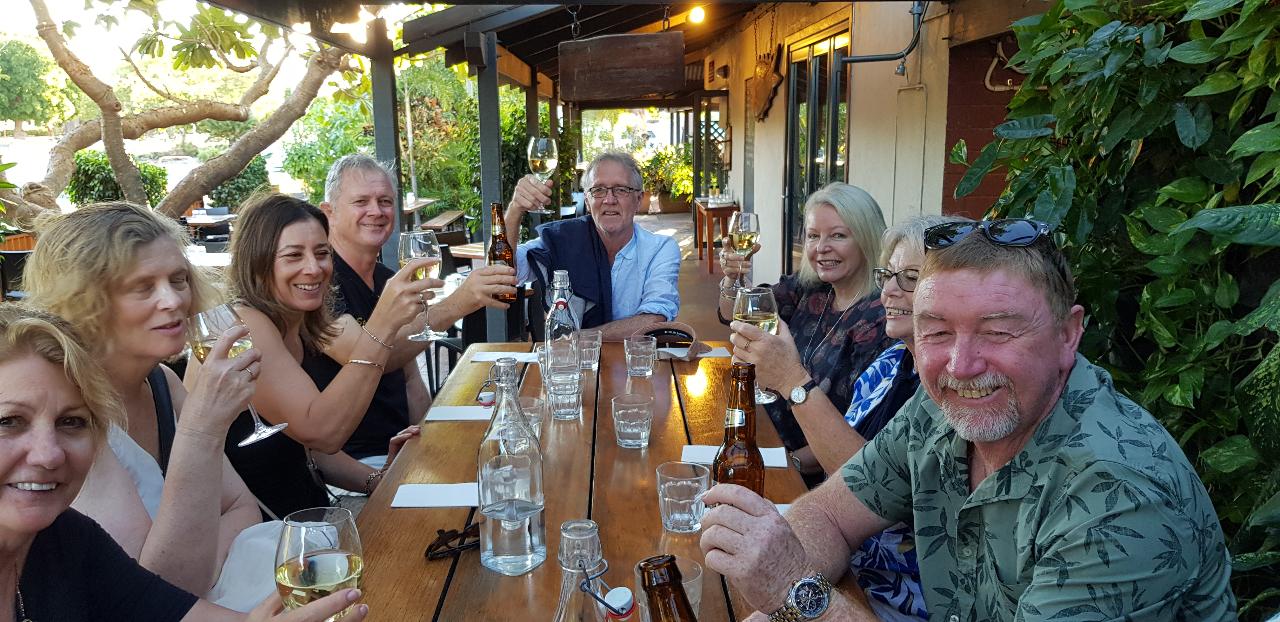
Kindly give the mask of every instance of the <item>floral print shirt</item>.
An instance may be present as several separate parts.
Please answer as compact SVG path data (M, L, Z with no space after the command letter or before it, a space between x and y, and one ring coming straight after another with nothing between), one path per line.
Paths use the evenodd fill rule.
M803 286L796 275L787 275L772 287L781 319L787 323L794 340L803 365L838 411L843 413L852 401L854 382L878 354L894 342L884 332L885 314L876 290L842 310L834 308L832 287L824 282L814 286ZM808 442L791 412L787 401L784 397L764 406L787 449L793 451L807 446Z
M1229 585L1230 562L1217 516L1200 479L1170 434L1146 411L1116 391L1108 373L1078 355L1061 398L1020 454L969 492L968 443L959 437L924 391L919 391L890 423L841 469L846 486L872 511L887 520L913 524L929 619L946 621L1103 620L1236 620L1235 600Z

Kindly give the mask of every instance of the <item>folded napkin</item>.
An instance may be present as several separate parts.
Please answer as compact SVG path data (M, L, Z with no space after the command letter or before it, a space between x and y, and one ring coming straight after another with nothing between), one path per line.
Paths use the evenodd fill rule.
M692 358L688 354L688 348L684 347L662 347L658 349L660 359L669 359L673 358L677 359L690 360L694 358L727 358L731 356L730 352L726 348L720 347L711 348L701 353L696 353Z
M472 358L472 362L494 362L501 358L510 357L515 359L517 363L538 363L538 357L536 353L532 352L498 352L487 351L483 352L476 352Z
M719 450L719 446L701 445L687 445L683 447L681 461L710 465L714 460ZM784 468L789 467L785 448L780 447L760 448L765 467Z
M791 504L775 503L775 505L779 514L785 514L789 508Z
M489 421L492 417L492 408L483 406L444 406L440 405L431 407L427 414L424 421Z
M415 507L420 508L447 507L478 507L478 487L476 482L468 483L442 484L403 484L399 486L391 504L392 507L403 508Z

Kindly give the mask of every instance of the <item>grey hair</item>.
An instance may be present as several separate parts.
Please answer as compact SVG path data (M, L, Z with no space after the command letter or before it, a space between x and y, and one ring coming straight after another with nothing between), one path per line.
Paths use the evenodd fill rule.
M612 162L620 165L629 170L632 188L643 189L643 177L638 164L632 155L619 151L607 151L596 156L590 163L583 176L583 190L589 189L594 186L596 169L604 162Z
M389 167L380 162L371 156L361 153L355 153L343 156L336 161L329 170L325 180L324 197L326 202L333 203L340 194L342 179L347 171L357 170L382 173L386 177L394 192L397 186Z
M892 254L900 244L905 244L908 250L922 256L925 252L924 243L924 234L927 229L933 226L955 222L974 222L972 218L956 215L919 215L896 224L886 229L882 237L881 250L879 261L880 266L887 267Z

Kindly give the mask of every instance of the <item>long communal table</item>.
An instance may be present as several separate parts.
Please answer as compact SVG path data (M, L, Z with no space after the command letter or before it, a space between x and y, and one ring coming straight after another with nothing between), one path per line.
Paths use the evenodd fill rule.
M582 417L574 421L547 421L543 430L545 513L548 558L538 569L519 577L507 577L481 567L476 548L451 559L428 561L423 553L439 529L460 529L478 513L473 509L390 508L390 504L400 483L452 483L476 481L477 449L486 429L485 422L430 422L423 425L421 438L409 441L358 518L366 565L361 588L374 620L476 620L551 619L556 606L562 574L556 557L561 522L587 517L599 523L604 555L610 566L604 580L611 586L634 586L633 567L640 559L663 552L702 561L697 534L674 534L663 531L658 511L655 468L663 462L680 459L682 447L688 444L718 445L722 438L730 359L660 360L651 378L628 378L621 343L605 343L601 351L599 373L584 373ZM612 397L627 393L650 393L655 397L653 429L648 449L622 449L616 445L610 407ZM493 364L471 360L479 351L529 351L528 343L473 344L460 360L434 402L440 405L472 405ZM699 621L714 622L744 619L751 611L719 575L705 568ZM798 473L790 469L767 469L766 496L777 503L788 503L806 490ZM769 416L757 408L757 436L762 447L781 446ZM542 387L537 365L522 365L521 395L537 395Z

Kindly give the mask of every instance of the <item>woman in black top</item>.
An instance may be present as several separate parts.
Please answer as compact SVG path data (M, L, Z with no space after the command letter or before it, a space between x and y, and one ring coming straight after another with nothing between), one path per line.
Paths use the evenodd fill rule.
M60 318L10 303L0 305L0 483L0 619L70 622L241 620L319 621L340 611L359 598L358 590L347 590L278 616L281 604L274 594L247 616L215 606L171 585L138 565L97 524L68 507L79 491L111 422L123 423L122 407L103 371L82 346L70 325ZM347 619L361 620L368 614L366 605L357 605ZM192 532L193 539L207 536Z
M328 504L324 483L359 492L370 492L380 479L369 468L340 451L367 409L388 359L390 337L420 314L430 280L412 280L415 270L430 265L428 260L415 260L387 281L383 294L362 330L366 333L341 359L345 366L322 392L299 365L306 352L320 352L337 334L331 310L332 251L329 244L327 220L319 209L302 200L279 194L259 196L241 207L231 245L232 261L226 277L239 314L251 331L254 347L262 352L262 371L252 403L265 421L289 423L282 433L242 448L235 445L253 426L246 412L232 425L225 449L233 464L259 500L279 517L300 509ZM398 449L417 428L412 428L392 439L387 465ZM308 458L316 461L324 480L308 467Z

